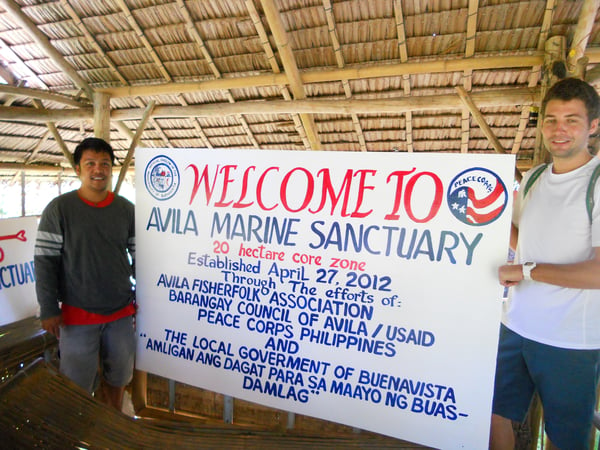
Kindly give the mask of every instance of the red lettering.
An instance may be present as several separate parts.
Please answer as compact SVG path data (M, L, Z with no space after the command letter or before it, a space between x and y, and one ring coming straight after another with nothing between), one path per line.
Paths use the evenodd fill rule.
M414 167L411 171L396 171L391 173L385 182L389 183L392 177L396 177L397 179L396 190L394 198L394 206L392 212L384 217L385 220L396 220L400 218L398 211L400 207L402 196L402 192L404 176L410 174L416 170Z
M355 210L351 215L351 217L360 217L360 218L368 216L373 210L371 209L366 212L358 212L362 204L365 190L373 190L375 186L368 185L370 186L365 185L365 178L367 174L375 175L377 171L371 170L359 170L355 176L360 174L360 181L357 201Z
M242 201L245 197L247 193L248 187L248 178L250 170L254 170L257 168L254 166L249 166L244 172L243 180L242 185L242 191L239 200L233 204L233 208L242 208L251 206L254 202L252 201L248 203L242 203Z
M239 256L252 257L258 259L276 260L283 261L285 260L285 252L280 252L268 250L263 244L258 247L253 248L251 247L244 247L244 243L240 243L238 254Z
M317 177L321 175L323 176L323 182L320 206L315 210L309 210L310 213L316 213L320 211L324 208L327 198L330 198L332 203L330 215L332 215L344 190L344 199L342 207L341 216L345 217L349 215L346 211L347 207L352 177L352 169L347 169L343 182L337 195L336 194L332 185L329 169L322 169L317 173Z
M209 188L208 166L205 166L201 176L199 176L199 170L195 165L191 164L186 167L186 169L191 168L194 172L194 183L191 194L189 204L191 205L196 195L199 188L201 182L204 181L205 192L206 196L206 204L208 204L212 196L213 192L216 182L216 173L219 167L218 164L215 171L215 178L213 179L212 186Z
M431 172L421 172L410 179L407 183L404 202L405 204L405 209L409 217L416 223L423 223L432 219L437 213L441 207L443 195L443 187L442 182L438 176ZM435 187L435 195L428 214L424 219L419 219L414 216L411 205L412 192L417 181L424 176L429 176L434 181Z
M314 191L314 179L311 173L305 168L298 167L293 169L287 173L282 181L280 188L280 197L283 205L286 210L292 212L298 212L306 208L312 199ZM301 171L306 174L307 178L307 184L303 202L300 207L296 209L292 209L288 203L287 192L287 188L290 180L294 172ZM298 192L298 189L296 189L296 185L294 185L294 192Z
M191 163L185 169L192 169L194 178L189 203L192 204L201 188L205 189L206 205L213 203L214 207L247 208L256 204L262 211L270 211L281 207L290 212L295 213L303 211L313 214L326 211L332 216L336 213L342 217L364 218L372 214L374 210L368 208L374 191L379 184L370 182L379 172L373 169L346 169L343 174L331 173L332 168L322 168L315 174L305 167L294 167L279 175L281 167L273 166L257 171L257 166L239 167L235 164L198 167ZM442 183L439 177L430 172L415 173L415 168L408 170L398 170L390 173L386 180L388 184L396 183L392 209L383 219L388 220L399 220L402 207L409 218L418 223L427 222L437 214L443 200ZM430 178L434 181L434 191L431 207L427 202L412 203L412 194L420 180ZM416 218L414 214L425 217Z
M220 172L224 173L223 182L223 186L221 198L218 202L215 203L214 207L224 207L230 205L233 201L225 202L227 194L228 185L236 179L234 178L229 178L230 171L237 168L237 165L227 165L222 168Z
M279 171L279 167L268 167L263 173L259 179L257 186L257 190L256 192L257 198L257 202L261 208L266 211L272 210L278 206L278 203L269 208L264 205L262 198L262 191L264 180L266 176L269 171L274 170Z
M322 257L320 256L310 255L306 254L294 253L292 257L293 262L298 263L312 265L316 265L321 266Z

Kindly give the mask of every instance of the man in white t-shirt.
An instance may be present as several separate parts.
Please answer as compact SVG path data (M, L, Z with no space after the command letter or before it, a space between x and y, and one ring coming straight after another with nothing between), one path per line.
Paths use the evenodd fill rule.
M538 391L543 407L546 433L553 446L564 450L588 450L600 370L600 181L590 195L596 202L589 216L586 204L592 173L600 161L588 152L588 137L597 131L600 112L600 100L594 88L580 79L567 78L553 85L542 102L542 133L545 145L552 157L552 162L542 172L524 196L523 190L535 169L525 174L515 206L511 243L516 250L515 264L499 267L499 280L502 285L512 287L501 327L496 374L490 444L491 449L514 449L512 421L523 422L534 393Z

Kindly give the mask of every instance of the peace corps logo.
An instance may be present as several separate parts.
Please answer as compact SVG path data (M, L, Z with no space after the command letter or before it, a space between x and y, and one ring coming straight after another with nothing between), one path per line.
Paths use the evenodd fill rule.
M501 216L508 202L508 192L502 180L490 170L482 168L471 168L457 175L450 183L447 194L447 203L453 215L465 224L476 226L486 225L494 221Z
M169 158L163 155L159 155L152 159L146 166L144 178L146 189L156 200L166 200L171 198L178 190L180 182L180 177L178 169L174 162Z

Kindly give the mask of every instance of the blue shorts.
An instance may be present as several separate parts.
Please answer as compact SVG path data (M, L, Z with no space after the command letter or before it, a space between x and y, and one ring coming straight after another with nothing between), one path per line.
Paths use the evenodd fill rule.
M133 316L128 316L109 323L89 325L67 325L62 327L60 331L59 347L60 353L60 371L82 388L91 393L96 389L99 381L97 377L99 366L102 370L102 376L109 385L115 387L124 387L132 380L136 342L133 320Z
M539 393L544 413L545 431L552 443L561 449L588 450L596 399L596 390L600 373L600 350L574 350L555 347L543 344L524 338L502 325L501 330L497 360L493 409L494 414L519 422L525 419L535 390Z

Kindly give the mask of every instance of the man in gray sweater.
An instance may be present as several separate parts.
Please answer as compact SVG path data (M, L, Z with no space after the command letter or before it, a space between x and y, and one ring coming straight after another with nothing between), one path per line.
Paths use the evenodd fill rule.
M86 138L76 148L74 154L76 170L82 184L79 189L62 195L51 201L42 213L35 248L36 289L42 327L59 339L60 371L91 394L99 385L99 364L104 379L102 396L107 403L120 410L126 385L130 382L133 371L135 344L134 320L135 308L133 280L135 249L134 204L110 191L114 156L111 146L100 138Z

